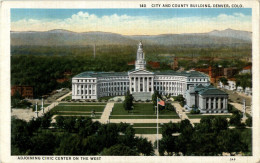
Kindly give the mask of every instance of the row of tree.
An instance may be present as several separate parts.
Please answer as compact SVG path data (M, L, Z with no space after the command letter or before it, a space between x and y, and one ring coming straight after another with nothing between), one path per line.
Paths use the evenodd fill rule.
M231 155L241 152L245 153L249 152L249 144L246 143L241 136L241 131L234 129L229 129L227 120L222 117L212 116L208 116L202 118L199 124L196 124L194 128L187 119L182 121L179 123L170 123L162 125L162 134L163 138L159 142L159 151L160 155L182 155L205 156L216 156L223 155L223 152L229 153Z
M28 122L19 119L13 118L11 123L12 127L11 134L11 154L14 155L122 155L126 156L131 155L154 155L154 151L152 145L152 143L145 138L135 137L135 132L131 125L125 123L115 124L102 124L98 122L93 122L91 118L79 117L57 117L56 120L55 129L50 129L50 113L41 118L34 119Z

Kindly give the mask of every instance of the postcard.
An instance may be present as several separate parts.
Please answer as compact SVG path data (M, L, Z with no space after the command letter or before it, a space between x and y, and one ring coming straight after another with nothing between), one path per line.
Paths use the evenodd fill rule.
M1 84L0 90L1 114L1 163L15 162L242 162L260 162L259 103L259 73L259 1L60 1L1 1Z

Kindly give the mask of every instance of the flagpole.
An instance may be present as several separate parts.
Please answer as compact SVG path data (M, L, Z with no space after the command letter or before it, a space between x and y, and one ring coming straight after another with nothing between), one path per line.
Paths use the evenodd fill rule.
M159 135L158 130L158 96L157 99L157 149L159 154L159 142L158 133Z

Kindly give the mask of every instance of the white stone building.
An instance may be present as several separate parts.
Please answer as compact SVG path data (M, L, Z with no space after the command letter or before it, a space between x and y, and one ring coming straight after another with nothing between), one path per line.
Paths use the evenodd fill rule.
M153 72L146 70L146 66L145 55L143 51L143 46L140 41L138 47L135 65L135 69L128 72L93 72L89 71L79 74L72 78L72 99L97 99L101 97L110 96L115 96L124 95L129 90L136 100L151 100L151 97L155 90L159 91L162 95L170 95L174 96L181 95L185 95L186 90L191 86L202 85L209 85L209 77L205 74L195 71L187 71L179 72L173 71L157 72Z
M196 86L191 86L186 92L186 105L185 107L189 110L193 109L191 108L196 108L200 110L201 113L227 113L228 111L228 94L223 91L216 88L211 85L207 86L200 85Z

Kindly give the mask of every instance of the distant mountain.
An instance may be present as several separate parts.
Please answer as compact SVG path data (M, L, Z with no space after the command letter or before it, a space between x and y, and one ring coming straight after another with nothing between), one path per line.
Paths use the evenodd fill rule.
M91 45L95 44L100 45L136 45L137 41L142 40L145 44L170 45L219 45L223 44L228 45L248 43L252 43L251 42L252 33L250 32L228 29L221 31L212 31L208 33L175 34L149 35L127 36L113 33L96 31L97 32L90 32L78 33L66 30L60 29L49 30L51 31L41 32L36 31L18 32L11 32L11 45L31 45L54 46L60 46L87 45Z
M210 36L225 37L234 38L244 40L251 41L252 37L252 32L244 31L235 30L228 28L230 29L222 30L223 31L215 30L208 33Z

